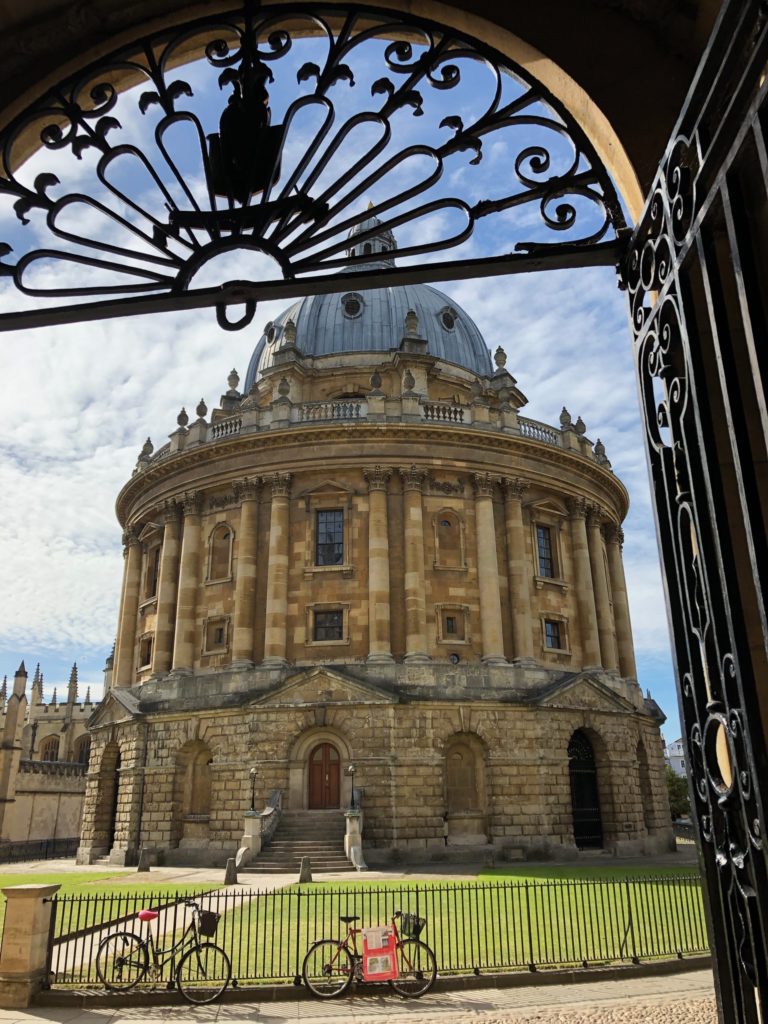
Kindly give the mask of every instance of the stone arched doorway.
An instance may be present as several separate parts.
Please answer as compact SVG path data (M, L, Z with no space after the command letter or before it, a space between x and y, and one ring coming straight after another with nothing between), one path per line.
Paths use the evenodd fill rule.
M574 841L578 849L598 849L603 847L604 833L599 788L597 762L592 744L586 732L580 729L572 734L568 747L568 754Z
M211 771L212 753L208 745L198 739L183 744L177 753L174 781L173 819L171 841L173 845L198 845L207 843L209 836L209 826L211 807Z
M101 757L99 770L97 796L95 804L93 830L93 854L98 855L110 854L115 842L119 802L121 759L120 748L116 742L110 742L105 747Z
M478 737L469 733L460 733L449 738L445 748L445 764L444 787L446 836L449 845L483 844L487 842L487 809L485 767L485 747Z
M340 808L341 761L339 752L334 744L326 741L316 745L310 753L307 776L308 776L307 807L313 810L327 810Z

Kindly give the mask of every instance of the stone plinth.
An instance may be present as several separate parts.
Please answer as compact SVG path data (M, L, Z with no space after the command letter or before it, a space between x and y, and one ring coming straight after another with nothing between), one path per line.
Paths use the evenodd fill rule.
M53 906L49 899L61 888L58 884L48 885L23 885L2 888L2 892L7 902L4 928L0 953L0 1006L7 1008L28 1007L34 996L41 988L46 977L47 954L51 917Z

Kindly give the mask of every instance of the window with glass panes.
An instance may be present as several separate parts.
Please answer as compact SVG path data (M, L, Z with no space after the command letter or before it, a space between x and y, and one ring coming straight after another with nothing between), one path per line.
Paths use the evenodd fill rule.
M314 641L324 641L339 640L343 639L343 610L314 611Z
M344 556L343 545L343 510L338 509L318 510L316 514L316 553L315 564L320 566L335 565L342 565Z
M561 625L558 621L545 620L545 647L552 649L562 649L561 638Z
M551 531L549 527L538 525L536 529L538 556L538 576L553 578L555 574L554 569L554 563L552 547L552 540Z

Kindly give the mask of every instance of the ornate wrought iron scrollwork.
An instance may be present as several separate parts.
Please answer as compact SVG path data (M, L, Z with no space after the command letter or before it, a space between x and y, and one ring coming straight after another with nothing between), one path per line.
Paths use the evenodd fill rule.
M163 297L166 310L195 288L198 275L214 257L232 251L257 253L272 259L279 280L313 281L319 291L328 272L370 270L366 245L381 231L400 231L399 265L391 275L408 275L408 266L454 250L459 259L435 264L434 277L460 271L479 250L493 273L493 259L536 257L539 268L554 253L606 250L596 261L615 262L619 248L609 245L626 227L611 179L582 131L557 100L525 70L486 46L424 19L349 6L321 8L285 5L257 11L250 3L242 11L207 18L134 44L65 81L24 113L0 137L0 201L12 206L19 223L0 250L0 272L24 295L38 299L99 297L91 315L118 315L135 307L109 305L108 297ZM261 281L252 277L225 298L241 297L247 308L233 323L213 296L221 325L236 328L250 322ZM216 81L227 96L223 111L213 104L205 86ZM32 322L23 313L5 316L6 327Z
M692 93L658 173L643 216L629 247L625 268L643 416L651 468L680 687L680 707L691 777L694 810L707 876L709 905L725 1021L762 1021L760 1005L768 995L766 932L768 925L768 869L762 824L767 781L759 776L765 760L765 738L754 716L754 679L741 616L739 585L727 568L733 562L721 462L712 410L714 385L703 369L719 313L704 304L690 283L697 273L705 280L712 270L707 261L708 230L727 175L730 139L758 109L733 115L720 138L710 129L714 113L706 106L740 94L728 75L762 80L768 36L763 25L760 46L756 46L748 7L756 9L751 2L726 4L720 29L732 63L723 65L717 41L710 44L711 64L702 73L709 88ZM706 94L704 107L696 104Z

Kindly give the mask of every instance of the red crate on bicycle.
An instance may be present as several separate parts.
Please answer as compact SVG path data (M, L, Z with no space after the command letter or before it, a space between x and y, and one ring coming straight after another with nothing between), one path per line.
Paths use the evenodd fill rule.
M397 957L397 942L395 930L392 925L362 930L363 942L363 980L370 982L379 982L397 980L399 976Z

